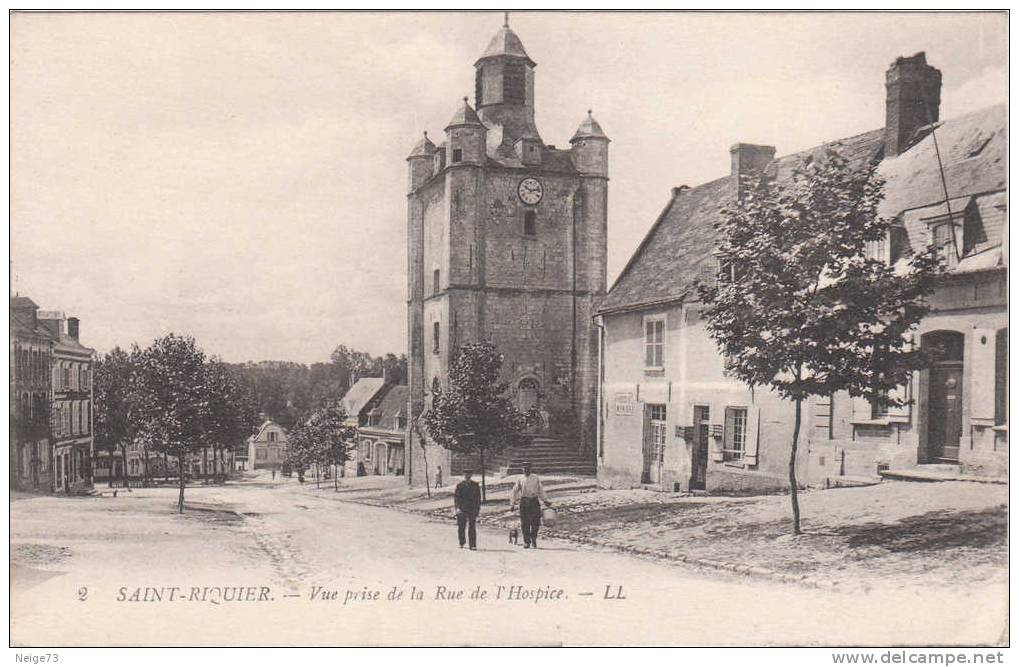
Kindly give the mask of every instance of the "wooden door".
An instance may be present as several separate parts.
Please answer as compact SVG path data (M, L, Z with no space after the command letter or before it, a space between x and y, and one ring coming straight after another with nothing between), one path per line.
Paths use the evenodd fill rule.
M933 368L930 372L929 411L929 424L928 439L931 458L946 461L958 461L962 427L963 384L961 367L941 366Z
M710 417L710 411L708 406L694 406L694 441L691 450L691 475L689 486L690 490L704 490L706 486L706 472L709 453Z

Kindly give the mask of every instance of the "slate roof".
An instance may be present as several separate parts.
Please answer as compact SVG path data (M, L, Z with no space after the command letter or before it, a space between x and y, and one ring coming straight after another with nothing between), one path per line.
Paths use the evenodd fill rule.
M520 39L507 25L504 25L490 41L485 51L477 62L488 58L499 57L512 57L525 59L530 65L535 66L534 61L528 56Z
M341 400L341 405L349 419L356 420L359 414L384 386L385 382L384 378L365 377L360 379L349 389Z
M427 132L424 132L422 138L414 147L408 157L412 157L425 156L430 157L436 152L436 147L432 141L428 137Z
M571 139L571 143L580 139L589 138L601 138L608 139L598 122L593 118L591 110L588 110L588 115L582 122Z
M37 304L34 301L27 297L20 296L10 297L10 308L15 309L38 308Z
M470 105L467 97L462 98L462 104L447 125L447 129L458 126L471 125L483 126L482 122L475 111Z
M713 251L716 246L714 225L720 218L720 208L734 200L736 193L736 178L730 175L693 188L674 188L672 197L599 306L599 313L641 309L680 300L694 293L695 280L711 278L715 269ZM929 240L907 212L914 209L943 206L944 195L934 147L934 138L929 133L899 156L883 159L884 130L880 129L825 144L774 160L766 169L780 180L788 179L796 165L806 156L820 157L828 147L836 148L855 165L863 166L869 161L882 159L878 172L886 179L885 198L880 212L884 217L904 217L913 247L924 247ZM1007 109L1004 104L938 123L936 133L951 197L956 198L1004 190L1006 186ZM956 271L994 263L993 258L981 257L978 262L963 260Z
M936 135L950 198L954 198L996 191L1005 189L1007 180L1006 161L1008 143L1007 128L1007 105L1000 104L937 124ZM884 160L878 171L886 180L886 196L882 208L882 215L893 216L907 210L944 202L944 192L934 146L934 137L928 133L922 140L897 157Z
M50 341L53 341L53 336L41 326L37 326L33 327L30 319L26 318L20 313L11 310L10 314L11 334L16 337L35 337Z
M405 416L409 394L409 388L405 385L390 385L389 389L377 407L373 409L373 413L377 412L380 418L378 424L372 428L400 433L399 417Z

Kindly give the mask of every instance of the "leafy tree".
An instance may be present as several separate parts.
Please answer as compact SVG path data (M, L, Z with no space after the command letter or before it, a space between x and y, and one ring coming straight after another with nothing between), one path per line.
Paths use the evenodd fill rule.
M524 432L528 421L526 416L519 412L507 395L507 384L498 381L504 357L491 342L469 343L459 348L449 371L448 388L444 391L436 387L433 391L432 405L423 417L427 431L435 443L454 452L479 454L482 479L482 496L486 498L485 477L485 456L527 441Z
M820 160L805 160L795 169L789 182L779 183L766 176L744 183L745 191L733 207L725 208L719 225L719 280L713 284L699 284L699 297L706 306L707 329L724 354L727 373L752 386L767 386L796 405L789 466L794 535L801 532L795 467L804 399L843 392L885 405L902 405L890 393L910 380L912 372L926 364L922 354L909 346L909 334L928 311L925 301L943 270L935 247L913 255L893 267L867 256L868 244L885 240L891 223L877 215L884 188L874 164L854 169L841 154L830 150Z
M206 407L203 413L203 463L207 476L209 467L206 453L207 449L212 448L214 462L223 462L222 451L227 448L236 449L251 433L256 424L257 412L252 401L246 391L239 385L227 366L219 359L215 358L205 365L204 386L206 397Z
M138 426L136 417L137 397L134 380L137 369L140 350L135 345L130 352L116 346L105 355L97 358L94 367L93 391L94 395L94 435L97 446L113 454L119 449L122 461L122 476L126 486L127 470L127 449L135 437Z
M139 395L138 426L142 436L151 442L158 451L177 458L179 482L178 512L183 513L187 455L201 446L204 442L208 408L208 394L206 384L205 356L192 337L182 337L171 333L156 340L138 356L138 370L135 380Z
M303 482L304 471L315 465L317 487L320 483L318 472L320 466L341 466L349 459L348 442L355 437L355 429L345 423L346 415L342 409L334 405L329 405L315 411L305 420L292 430L288 438L287 462L298 471L299 477Z

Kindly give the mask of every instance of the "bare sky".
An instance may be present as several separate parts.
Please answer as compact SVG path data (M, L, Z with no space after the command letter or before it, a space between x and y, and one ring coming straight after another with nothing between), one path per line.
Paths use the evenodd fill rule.
M405 157L423 129L439 140L461 97L473 94L473 64L502 22L499 13L297 14L14 14L11 33L11 244L14 289L48 309L81 317L83 342L103 351L173 331L195 335L206 351L232 361L271 359L321 361L340 343L377 353L405 351ZM1007 23L1003 14L617 14L520 12L510 22L536 63L537 125L546 143L564 146L590 107L610 138L609 279L611 283L678 184L696 185L728 173L729 145L741 141L776 145L780 155L884 125L884 71L895 57L925 50L930 63L943 71L942 117L956 116L1007 99Z

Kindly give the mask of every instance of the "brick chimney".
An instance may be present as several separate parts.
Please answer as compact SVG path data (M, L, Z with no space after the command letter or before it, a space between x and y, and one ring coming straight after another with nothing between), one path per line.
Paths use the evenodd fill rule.
M907 148L916 130L939 120L941 85L941 71L927 64L925 52L920 52L910 57L898 57L886 72L886 100L885 157L897 156Z
M759 145L744 143L737 143L730 148L731 162L731 175L740 177L753 175L761 173L774 158L777 149L773 146Z
M71 338L75 340L79 340L79 318L75 317L68 317L67 320L67 335Z

